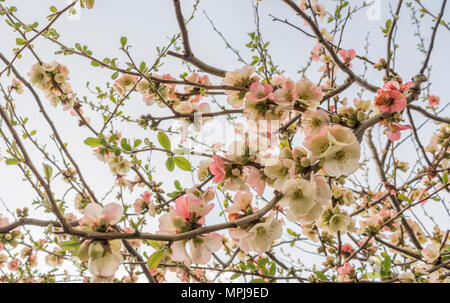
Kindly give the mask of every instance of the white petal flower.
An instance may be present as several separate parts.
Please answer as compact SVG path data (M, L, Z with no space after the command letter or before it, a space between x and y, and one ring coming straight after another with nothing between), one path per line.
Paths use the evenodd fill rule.
M347 176L355 172L359 167L360 150L360 146L358 142L347 146L345 146L336 152L327 156L325 159L323 167L329 176L338 177L343 175Z

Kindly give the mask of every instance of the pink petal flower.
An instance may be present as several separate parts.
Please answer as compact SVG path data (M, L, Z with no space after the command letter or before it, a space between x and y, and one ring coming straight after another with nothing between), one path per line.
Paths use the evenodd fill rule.
M428 99L429 105L429 106L433 107L435 106L439 106L440 102L440 98L439 97L434 95L430 95Z
M259 82L255 82L250 86L250 90L246 97L247 99L248 100L254 102L258 102L268 98L272 92L273 91L273 87L271 85L267 84L263 84Z
M211 174L215 176L213 180L214 183L218 183L222 181L225 177L225 166L223 161L219 156L215 155L213 156L212 157L213 161L211 163L209 167Z
M387 125L388 129L386 133L387 137L392 141L396 141L400 139L402 130L410 129L412 127L408 125L401 125L398 123L390 123L388 124Z
M378 95L375 99L375 106L377 106L379 110L383 112L388 113L400 112L405 109L407 104L406 97L400 91L388 89L378 89Z
M119 222L123 214L123 206L117 203L109 203L103 207L101 221L105 221L112 225L113 225Z

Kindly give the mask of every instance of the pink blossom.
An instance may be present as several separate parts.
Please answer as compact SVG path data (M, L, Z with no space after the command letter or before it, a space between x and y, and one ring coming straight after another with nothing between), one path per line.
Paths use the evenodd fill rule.
M253 197L251 193L247 191L248 192L242 191L240 191L235 194L233 201L233 204L225 210L228 213L232 214L234 213L245 212L250 205L251 205L252 199Z
M400 139L401 135L401 131L412 128L408 125L401 125L398 123L387 123L387 125L386 125L388 128L386 134L390 141L396 141Z
M345 263L344 265L338 268L338 274L341 275L347 276L353 273L354 271L354 266L353 266L349 263Z
M248 173L246 180L246 183L256 190L258 195L262 195L264 191L266 184L265 180L262 179L262 175L259 169L258 169L254 167L250 167Z
M250 87L250 90L246 97L248 101L257 102L267 99L271 94L273 90L272 86L268 84L263 84L260 82L253 82Z
M429 106L433 107L435 106L439 106L440 100L440 98L439 97L434 95L430 95L428 99L429 105Z
M400 85L397 81L393 80L391 80L387 82L383 85L383 89L392 90L396 90L400 91L401 90L401 86Z
M89 203L85 208L84 212L84 216L79 220L79 224L96 228L104 226L113 225L120 221L123 214L123 209L121 205L117 203L109 203L103 207L96 203Z
M350 254L353 253L354 249L353 248L350 244L343 244L341 247L341 251L344 253Z
M288 105L291 103L295 100L297 95L296 92L295 82L290 79L286 79L283 84L282 87L274 91L271 97L276 104L281 105Z
M218 183L222 181L225 177L225 172L226 174L225 167L223 160L219 156L215 155L211 157L213 158L213 160L210 165L209 168L212 175L214 175L213 183Z
M18 269L20 264L20 263L19 259L15 258L11 260L8 264L8 268L10 271L14 271Z
M345 63L348 63L353 60L356 56L356 51L354 49L350 49L346 50L345 49L341 49L338 53L339 56L343 59ZM351 64L350 65L351 67Z
M397 90L387 89L380 89L377 91L378 95L375 99L375 106L382 112L388 113L401 112L406 108L407 102L406 98L404 94Z

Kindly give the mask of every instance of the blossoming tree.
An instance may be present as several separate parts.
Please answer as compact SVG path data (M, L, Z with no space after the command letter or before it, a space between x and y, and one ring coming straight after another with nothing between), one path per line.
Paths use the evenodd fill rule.
M353 17L371 5L354 1L280 0L278 4L293 12L287 19L270 15L271 20L305 36L311 54L297 75L288 75L273 61L268 42L264 41L260 26L262 1L254 2L255 31L250 33L247 46L253 57L248 63L207 16L213 28L238 58L242 67L227 71L199 58L190 42L189 22L196 16L199 0L191 7L172 0L178 31L152 60L138 62L126 37L115 38L125 59L101 58L83 43L74 43L53 27L63 15L75 13L75 4L87 14L95 14L98 4L91 0L80 0L63 7L52 6L45 25L20 17L27 4L16 7L0 1L1 16L17 46L10 52L1 51L0 102L1 170L14 168L23 174L22 186L35 190L28 206L17 208L14 201L4 201L0 217L0 282L108 281L119 282L210 281L307 282L434 282L449 281L450 266L449 219L449 112L432 91L430 79L432 51L438 37L450 34L445 18L446 0L434 12L419 1L391 1L392 11L384 27L386 56L376 60L358 51L345 44L345 30ZM414 36L400 27L398 21L405 17L409 9L423 57L417 60L411 80L395 67L398 34ZM71 82L71 67L62 64L68 55L111 76L112 82L89 88L90 96L81 96ZM180 75L159 72L166 60L183 61L186 72ZM43 39L57 49L53 59L42 57L35 43ZM98 166L109 168L101 177L110 188L102 188L92 183ZM24 103L40 113L38 121L32 123L21 111ZM26 52L35 62L24 71L16 66ZM432 27L429 38L420 31L422 23ZM431 203L440 210L430 216L426 210ZM407 144L410 154L402 155L398 150ZM377 76L368 81L366 70L373 70ZM87 153L73 153L73 147L82 147ZM69 141L78 133L82 134L83 140ZM6 181L1 191L13 190ZM313 256L304 256L305 246ZM420 132L424 124L431 132ZM88 158L90 165L79 163ZM413 212L421 208L423 216Z

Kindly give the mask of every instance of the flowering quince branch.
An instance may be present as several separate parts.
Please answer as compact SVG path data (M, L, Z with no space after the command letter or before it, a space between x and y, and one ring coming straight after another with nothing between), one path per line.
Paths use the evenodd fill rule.
M180 28L185 52L183 56L172 51L169 51L168 54L169 55L183 59L185 61L190 63L198 68L203 71L219 77L225 77L226 71L216 68L205 63L197 58L192 51L190 44L187 30L183 15L181 9L180 0L173 0L176 15L178 24Z
M0 162L8 170L17 167L36 194L32 219L28 207L18 208L14 214L2 200L6 213L0 213L0 269L2 282L54 282L61 278L82 277L85 282L136 282L145 277L150 283L168 281L168 271L175 272L178 280L201 282L229 281L252 277L254 282L296 281L301 282L448 282L450 247L448 230L442 230L439 223L448 221L450 125L447 115L439 116L440 96L430 94L431 55L446 4L443 0L439 16L433 18L434 25L427 52L422 37L419 48L426 56L418 74L409 82L404 83L396 66L396 32L405 29L398 27L401 7L414 5L397 1L397 8L382 30L386 38L386 58L375 64L368 55L362 56L355 50L342 47L352 16L367 5L351 8L348 0L327 6L319 0L284 1L305 23L309 30L270 15L274 19L297 29L306 36L317 40L296 80L289 78L272 59L273 46L262 38L262 2L253 4L255 31L248 34L250 59L237 49L231 49L244 66L228 71L206 64L194 55L187 30L199 3L195 1L192 16L184 20L180 0L172 0L179 31L158 53L151 65L137 60L126 37L120 38L120 51L126 62L122 65L117 58L97 59L88 46L78 43L71 48L59 41L59 33L51 26L65 12L73 13L75 2L60 10L52 6L48 24L39 31L37 22L29 25L16 15L17 7L0 6L7 25L20 34L12 61L0 52L0 58L6 66L0 73L0 90L5 100L0 106ZM96 101L80 95L76 77L72 78L68 67L56 61L46 62L38 57L37 38L46 39L59 48L56 54L73 55L90 60L92 66L112 73L113 82L87 88ZM33 130L20 99L22 94L30 94L51 131L50 143L42 144L44 128ZM167 55L182 59L189 72L175 77L168 73L158 74ZM71 120L63 128L52 115L60 109L78 120L79 131L63 139ZM381 88L369 83L365 78L368 65L385 74ZM35 60L25 77L16 66L26 49ZM226 134L213 129L213 138L204 137L213 123L225 123L234 135L230 143ZM425 145L420 131L425 122L438 123L438 127ZM99 181L89 171L97 160L106 170ZM73 264L72 274L57 273L63 262ZM94 11L95 0L80 0L81 8ZM353 84L361 85L361 93L349 104ZM320 80L314 83L311 68L317 61L323 64L316 74ZM227 47L231 45L217 29L210 17L206 16ZM438 216L430 215L430 206L443 208ZM417 153L400 154L407 143ZM300 248L304 243L314 244L316 252ZM80 148L90 151L94 157L78 154ZM108 184L107 193L101 198L102 187L98 184ZM429 119L419 126L418 119L421 114ZM356 74L359 63L365 66L364 73ZM326 21L335 25L329 30L321 25ZM379 181L372 180L372 170L377 170ZM40 210L54 219L41 219ZM368 101L361 98L364 89L370 96ZM44 234L40 240L35 240L35 231ZM410 124L405 124L403 114L405 110ZM50 112L45 101L56 108ZM45 256L45 266L40 263L40 256ZM414 212L421 208L424 214L419 216ZM399 141L405 131L411 134ZM181 37L183 48L176 46Z

